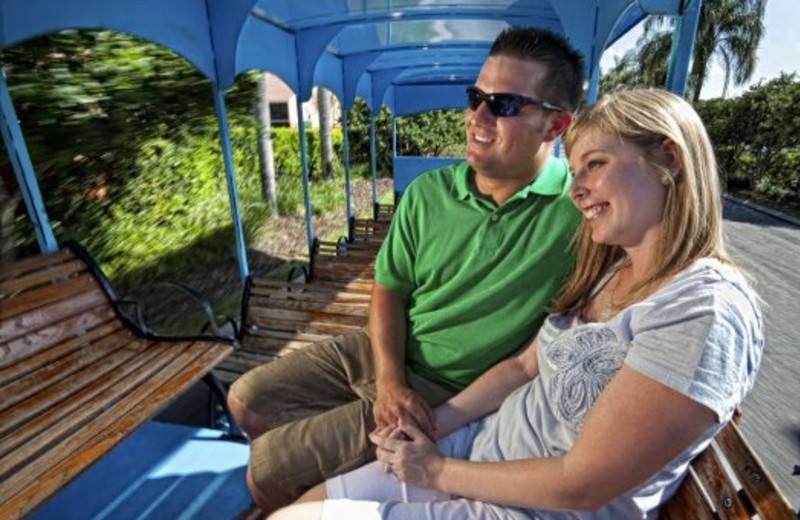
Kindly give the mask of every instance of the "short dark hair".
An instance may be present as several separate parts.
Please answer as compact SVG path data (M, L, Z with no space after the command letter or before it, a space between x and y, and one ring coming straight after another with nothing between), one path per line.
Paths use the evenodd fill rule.
M563 107L573 112L577 110L583 93L584 69L584 59L580 52L573 48L565 38L547 30L532 28L510 27L500 33L490 49L489 56L499 55L542 63L547 67L547 74L542 83L543 95L547 96L545 100Z

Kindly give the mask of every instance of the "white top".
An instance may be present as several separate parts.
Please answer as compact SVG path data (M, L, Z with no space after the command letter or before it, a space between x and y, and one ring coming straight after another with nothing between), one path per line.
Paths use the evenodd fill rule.
M552 520L570 519L593 520L656 519L658 506L668 500L676 490L692 458L703 450L752 388L764 345L761 316L754 293L736 270L714 259L702 259L693 264L648 298L625 309L605 323L587 323L560 315L551 315L540 329L538 357L540 375L508 396L497 412L483 419L474 441L469 458L476 461L493 461L562 455L571 448L582 425L586 413L606 386L624 364L713 410L719 421L700 439L644 484L593 513L562 513L539 511L525 511L531 518ZM608 274L598 285L596 291L608 281Z

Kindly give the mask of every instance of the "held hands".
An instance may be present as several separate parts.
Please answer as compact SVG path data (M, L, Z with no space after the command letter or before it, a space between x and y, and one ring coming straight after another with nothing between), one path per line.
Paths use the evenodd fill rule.
M376 424L376 431L380 430L389 426L395 426L401 421L417 425L428 438L436 438L436 426L433 412L427 402L407 386L393 385L388 385L378 388L376 400L373 407Z
M398 425L379 429L369 435L370 439L377 447L377 458L383 464L387 471L391 471L397 478L403 482L422 487L433 487L437 477L443 468L444 460L436 445L416 426L407 422L400 421Z

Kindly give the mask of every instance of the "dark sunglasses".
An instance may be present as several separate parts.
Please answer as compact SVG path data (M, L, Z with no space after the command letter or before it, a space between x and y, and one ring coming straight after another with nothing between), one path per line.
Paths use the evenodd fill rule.
M487 94L475 86L467 86L466 91L468 108L473 111L477 110L481 103L486 102L489 111L496 117L510 117L517 116L522 108L527 105L537 105L546 110L555 111L564 111L565 109L553 104L537 99L515 94L507 93L499 93Z

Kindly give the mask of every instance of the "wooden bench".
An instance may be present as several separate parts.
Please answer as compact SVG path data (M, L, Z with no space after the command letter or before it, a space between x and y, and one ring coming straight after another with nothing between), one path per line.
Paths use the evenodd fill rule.
M315 240L312 246L312 252L309 277L311 281L328 284L338 284L359 283L371 290L374 279L374 263L379 247L379 243L369 242L323 242Z
M367 325L370 296L367 292L349 291L339 286L314 283L295 283L249 278L243 298L241 347L231 356L221 363L216 372L222 381L231 382L246 371L288 353L325 339L359 330Z
M394 215L395 209L395 204L383 204L375 203L373 209L373 216L374 220L379 221L391 221Z
M715 438L711 445L691 463L691 469L675 496L660 510L659 520L718 520L759 518L763 520L796 520L797 517L745 439L737 425L731 421Z
M364 242L381 243L385 237L392 222L385 220L361 219L351 218L349 225L349 242Z
M107 280L82 248L73 244L70 249L13 263L0 267L0 519L16 519L24 516L66 484L207 373L233 350L232 344L209 339L181 338L166 340L143 332L118 308L119 300Z

